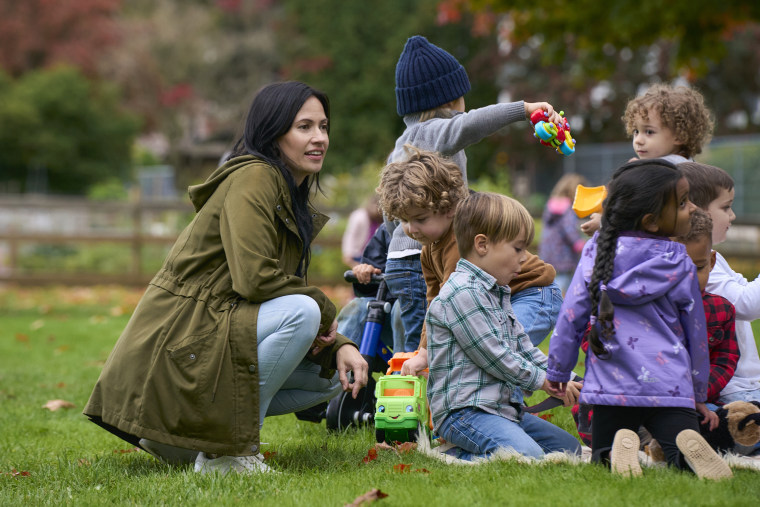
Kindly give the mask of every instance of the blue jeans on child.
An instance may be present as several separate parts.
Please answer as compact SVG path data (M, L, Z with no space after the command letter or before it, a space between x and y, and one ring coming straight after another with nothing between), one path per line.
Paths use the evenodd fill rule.
M411 256L398 259L388 258L385 268L385 278L388 288L393 296L397 298L400 307L401 317L406 339L404 350L393 350L397 352L414 352L419 346L421 332L427 308L427 289L423 276L419 254Z
M515 422L503 417L485 412L476 408L470 407L457 410L449 414L441 426L438 433L444 439L460 448L456 457L469 461L478 457L486 457L500 449L512 450L520 454L535 458L541 458L548 452L568 452L576 455L580 454L581 446L577 439L559 427L532 414L524 413L521 422Z
M356 297L350 301L342 308L337 317L338 327L337 332L352 340L356 345L361 345L361 340L368 311L368 303L375 298L369 297ZM404 351L404 329L401 320L399 301L395 301L392 306L390 314L386 314L380 338L385 345L390 347L395 351Z
M335 397L342 389L337 372L330 380L319 377L320 366L305 358L317 334L321 318L320 309L314 299L304 295L288 295L261 303L257 323L260 426L266 416L280 415L299 411Z
M549 285L541 287L530 287L511 295L511 304L518 321L522 324L532 343L536 346L546 338L555 326L563 300L561 291L557 283L553 282Z

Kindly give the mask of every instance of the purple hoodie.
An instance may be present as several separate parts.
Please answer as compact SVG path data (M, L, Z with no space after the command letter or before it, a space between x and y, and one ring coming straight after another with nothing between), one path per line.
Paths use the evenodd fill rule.
M709 370L709 358L705 318L695 267L682 244L657 236L636 232L625 232L618 238L613 275L607 286L607 293L615 308L615 335L613 341L603 343L611 354L608 359L600 359L589 350L586 359L586 373L580 401L587 404L650 407L695 407L695 402L705 402ZM561 309L559 318L549 346L547 380L567 383L577 362L580 344L590 318L590 295L588 289L596 255L598 233L586 245Z

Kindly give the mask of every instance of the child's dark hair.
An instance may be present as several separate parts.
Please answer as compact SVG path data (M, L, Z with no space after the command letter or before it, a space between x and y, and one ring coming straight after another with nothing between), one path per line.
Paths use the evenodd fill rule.
M700 240L702 238L707 238L712 246L712 229L713 225L709 213L700 208L696 208L690 218L690 223L691 227L689 233L675 238L678 242L686 244Z
M711 203L719 197L721 188L729 191L734 188L734 180L727 172L720 168L710 165L693 162L684 162L678 165L682 173L689 183L689 198L698 208L707 209Z
M632 162L624 165L615 172L608 186L608 197L604 200L601 228L597 237L596 246L597 251L589 288L591 300L591 327L589 335L589 346L596 355L605 358L607 351L601 340L609 341L614 338L614 307L606 292L606 285L612 278L618 238L621 232L643 230L643 219L648 214L658 217L671 198L676 199L676 185L683 176L675 165L660 159L646 159Z

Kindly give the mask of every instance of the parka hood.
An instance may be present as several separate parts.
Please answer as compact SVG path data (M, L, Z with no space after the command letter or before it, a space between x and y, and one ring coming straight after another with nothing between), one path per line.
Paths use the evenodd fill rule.
M614 305L641 305L663 296L675 285L694 278L695 268L683 244L658 236L636 232L627 232L619 237L615 259L615 267L612 279L606 285L607 294Z
M256 157L251 155L246 155L238 157L232 158L217 168L207 179L204 183L188 187L189 196L196 212L199 211L209 198L223 181L232 173L244 166L255 160L260 160Z

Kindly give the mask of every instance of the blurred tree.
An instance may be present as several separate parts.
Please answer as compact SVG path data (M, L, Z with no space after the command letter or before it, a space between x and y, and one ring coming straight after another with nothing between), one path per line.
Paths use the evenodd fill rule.
M104 50L118 41L118 33L116 29L115 16L121 5L121 0L0 0L0 33L2 37L0 45L0 67L13 76L18 76L26 72L59 63L66 63L76 66L91 75L96 69L97 60Z
M278 31L278 39L283 61L282 78L302 80L328 93L331 99L331 146L328 158L328 170L338 172L352 171L366 162L383 162L393 148L396 139L404 129L403 122L396 112L395 87L395 65L408 37L419 34L454 55L467 70L473 89L465 96L468 109L480 107L496 102L496 42L493 36L486 36L468 23L441 25L437 16L437 0L389 0L381 2L364 2L288 0L285 4L285 17ZM478 174L504 170L497 162L496 145L491 139L467 149L468 159L468 174L476 178Z
M490 15L491 24L479 23L479 27L495 34L498 40L499 82L503 100L546 100L566 111L579 146L589 143L628 141L621 118L628 101L651 82L669 82L691 86L701 91L716 119L715 135L760 132L760 24L741 21L757 18L755 3L741 2L712 3L700 12L701 0L690 3L690 12L684 14L681 27L676 21L684 3L674 2L660 4L649 1L601 3L581 1L562 7L553 0L539 3L517 2L447 0L438 4L440 19L453 24L469 23L473 27L471 14ZM539 145L526 133L524 138L504 136L501 147L516 175L526 177L530 187L547 193L562 171L562 158ZM706 37L718 39L720 48L688 44L689 37L681 37L684 25L691 32L706 12L714 18L705 24ZM737 5L737 10L726 16L718 15L717 6ZM640 31L642 24L651 27L645 37ZM624 22L628 18L632 20L630 27ZM581 29L585 22L589 29Z
M197 0L193 1L165 0L158 2L150 0L132 0L125 5L118 20L120 31L124 34L123 43L112 51L101 63L101 74L118 83L124 91L127 106L145 118L144 128L145 132L160 132L167 137L170 145L170 162L177 164L176 154L179 147L214 138L230 145L256 89L275 79L277 56L273 34L278 9L272 0Z
M669 65L671 73L677 73L684 67L705 71L705 62L718 60L726 54L725 43L732 32L748 23L760 21L760 3L755 0L696 0L663 2L659 0L616 0L612 2L601 2L597 0L576 0L569 2L557 0L445 0L441 3L441 11L455 17L462 11L509 13L514 19L513 43L523 43L539 33L543 39L541 57L544 62L560 63L571 48L587 62L608 61L609 52L626 48L635 49L663 41L675 45ZM610 74L615 68L608 65L604 70Z
M112 86L90 81L77 70L69 67L56 67L51 69L28 72L14 81L0 75L0 180L5 187L25 191L49 191L53 193L83 194L96 182L117 178L123 181L129 178L131 167L131 146L139 125L138 120L121 109L118 95Z

